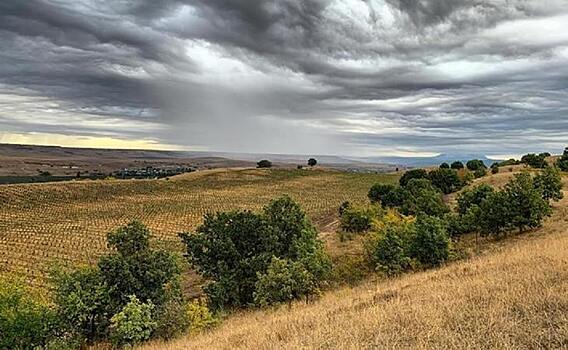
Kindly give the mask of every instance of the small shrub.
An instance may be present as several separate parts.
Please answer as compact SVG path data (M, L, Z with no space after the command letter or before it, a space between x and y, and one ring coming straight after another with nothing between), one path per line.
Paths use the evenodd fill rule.
M149 339L157 325L152 316L154 305L150 301L147 303L141 303L136 296L132 295L129 301L122 310L111 318L110 334L112 343L117 346L133 346Z
M482 167L481 167L477 169L473 172L475 178L479 178L483 177L487 175L487 171L486 168Z
M350 207L345 210L341 216L340 225L342 230L346 232L355 233L359 233L367 231L371 228L371 224L374 217L377 215L376 210L370 208Z
M499 172L499 167L497 166L491 168L491 173L494 174L498 174Z
M209 309L206 300L202 298L191 301L191 302L186 305L186 315L189 326L189 331L193 333L209 328L217 324L218 321Z
M344 212L351 207L351 203L349 201L345 201L341 203L338 209L339 216L343 215Z
M300 262L291 262L287 260L273 257L271 262L266 272L258 275L258 280L255 285L254 300L257 305L262 306L267 306L291 301L317 292L316 284L313 281L313 277L304 267Z
M486 167L483 161L478 159L475 159L468 161L466 164L467 169L474 172L479 169L483 168L485 169Z
M464 169L464 164L460 161L456 161L452 163L450 167L451 167L451 169L459 170Z
M440 164L439 168L442 169L450 169L450 165L448 163L444 162L441 164Z
M371 271L367 262L361 255L342 255L335 258L334 257L332 273L330 280L334 283L338 285L346 284L351 285L355 285L366 278Z

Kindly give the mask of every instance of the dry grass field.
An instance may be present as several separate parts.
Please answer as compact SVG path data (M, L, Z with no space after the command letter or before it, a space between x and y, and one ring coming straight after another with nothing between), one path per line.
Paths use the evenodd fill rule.
M555 205L555 213L541 229L522 235L487 243L481 255L439 269L412 274L389 280L370 280L354 288L344 288L327 293L313 304L294 303L291 308L284 306L278 309L243 312L229 317L219 327L198 335L168 343L157 342L143 346L141 350L210 349L568 349L568 198Z
M204 214L208 212L242 209L258 210L273 198L283 194L289 194L299 202L315 222L322 225L336 214L338 205L345 200L356 202L365 201L368 188L376 181L395 182L399 175L381 174L361 174L322 170L296 170L219 169L182 175L166 180L120 180L78 181L40 184L0 185L0 272L5 271L19 275L32 283L41 285L52 261L78 264L94 262L106 248L106 233L134 219L140 220L149 226L157 238L156 242L175 249L178 242L177 233L194 229L201 221Z

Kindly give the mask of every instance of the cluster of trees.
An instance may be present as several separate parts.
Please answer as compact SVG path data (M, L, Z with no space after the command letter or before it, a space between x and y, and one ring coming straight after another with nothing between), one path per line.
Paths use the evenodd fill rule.
M522 156L520 163L525 164L533 168L541 169L546 167L547 165L546 158L551 156L551 154L546 152L544 153L536 154L532 153Z
M289 197L285 196L270 202L260 214L247 211L235 211L205 215L204 223L193 233L180 234L187 249L187 257L191 265L210 282L204 287L213 310L245 307L253 305L264 306L284 302L318 293L320 286L329 274L331 269L331 263L324 251L322 243L317 237L317 231L298 204Z
M556 201L562 198L562 182L558 169L554 167L547 167L541 173L534 177L529 173L516 174L512 180L501 190L496 190L487 184L482 184L472 189L466 189L458 197L457 213L448 218L450 232L454 235L470 232L479 232L483 234L498 234L517 229L521 232L527 229L539 227L545 217L551 214L550 201Z
M116 347L131 346L154 337L168 339L182 334L192 327L212 324L215 320L203 301L189 301L184 298L179 283L180 269L177 257L171 253L150 248L150 231L139 222L133 222L107 235L107 240L112 253L101 257L96 266L70 270L58 268L52 273L53 291L52 301L42 303L36 300L17 283L0 288L0 348L29 349L37 347L51 349L72 349L99 341L111 341Z

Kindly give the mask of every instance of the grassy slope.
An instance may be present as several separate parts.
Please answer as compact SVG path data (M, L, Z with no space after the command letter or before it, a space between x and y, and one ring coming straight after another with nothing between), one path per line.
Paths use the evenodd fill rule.
M479 256L435 270L406 275L394 280L380 281L372 280L353 288L344 288L327 293L312 305L297 303L290 308L242 312L229 317L221 326L206 333L167 343L160 342L147 345L142 349L210 349L261 348L265 349L302 348L433 348L475 349L496 348L568 348L568 225L568 197L556 204L553 217L547 220L543 228L527 234L485 244L485 248ZM501 185L511 174L502 174L481 180Z
M365 201L368 188L376 181L396 182L398 175L359 174L320 170L293 170L220 169L182 175L168 180L125 180L66 182L57 183L12 185L0 186L0 270L18 274L33 283L41 284L50 263L55 260L78 264L92 262L106 249L105 233L136 218L148 225L161 242L174 249L180 244L176 233L194 229L201 221L204 214L208 212L242 209L258 210L271 199L282 194L288 194L295 198L306 210L312 219L323 225L326 219L335 214L340 203L345 200L357 202Z

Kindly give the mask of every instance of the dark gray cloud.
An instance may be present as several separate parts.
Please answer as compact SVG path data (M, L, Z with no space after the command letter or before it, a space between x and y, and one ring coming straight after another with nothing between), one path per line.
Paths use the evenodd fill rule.
M182 0L138 1L4 0L0 4L0 140L14 140L15 135L73 135L131 140L144 139L166 145L229 151L321 153L365 155L453 152L482 152L488 154L516 154L531 150L559 151L568 140L568 3L564 0L271 0Z

